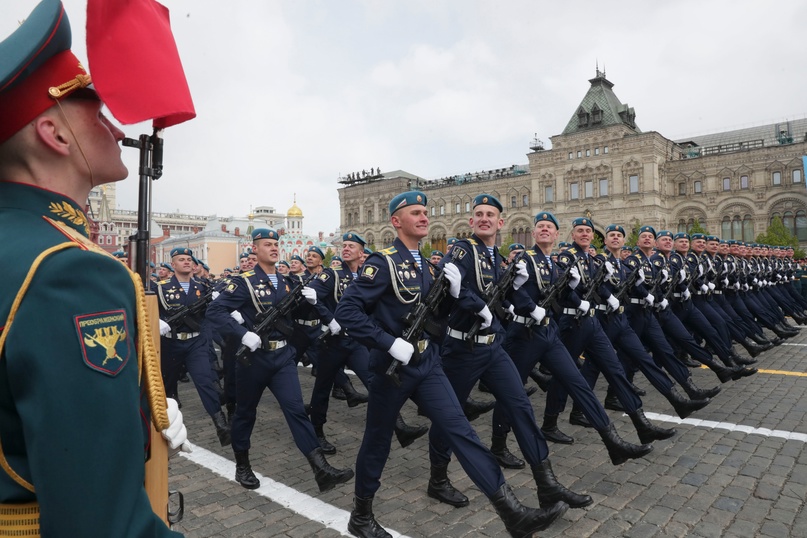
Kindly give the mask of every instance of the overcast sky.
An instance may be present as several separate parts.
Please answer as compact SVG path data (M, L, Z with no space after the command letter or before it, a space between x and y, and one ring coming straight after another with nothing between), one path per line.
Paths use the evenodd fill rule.
M562 132L588 88L598 61L621 101L635 108L638 127L675 139L807 116L803 27L807 14L807 1L762 2L758 0L645 2L502 0L318 0L166 0L198 118L165 131L165 176L155 185L154 210L242 217L252 206L269 205L284 213L292 204L294 193L305 215L304 232L333 231L339 224L337 176L376 166L385 171L401 169L428 179L525 163L530 141L536 134L545 141ZM136 209L138 152L130 148L124 151L131 177L118 186L118 208ZM86 0L63 0L73 27L74 51L86 61L84 28ZM36 0L3 0L0 35L6 36L36 5ZM124 127L128 137L151 132L150 124Z

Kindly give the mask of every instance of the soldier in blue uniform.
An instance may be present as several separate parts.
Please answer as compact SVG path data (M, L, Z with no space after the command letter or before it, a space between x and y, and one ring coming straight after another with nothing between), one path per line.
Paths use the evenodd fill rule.
M652 451L652 445L637 446L626 442L619 437L615 427L560 339L553 309L573 291L566 286L556 294L557 299L550 304L540 306L546 299L559 277L557 265L549 259L552 247L558 236L558 221L551 212L540 212L535 216L533 234L536 246L527 250L525 256L528 279L512 295L514 317L507 329L505 348L514 361L523 382L539 360L552 374L551 383L561 384L600 434L613 464L620 464L628 460L641 457ZM503 467L524 467L523 461L514 461L505 444L506 436L510 429L510 422L504 409L498 403L493 415L493 445L491 450ZM560 431L557 425L558 416L545 414L541 429L546 439L570 445L575 440Z
M304 408L295 359L295 350L286 339L283 328L279 326L271 327L265 334L259 335L253 332L257 315L276 305L291 291L295 283L275 271L279 255L278 234L275 230L260 228L251 232L258 263L253 269L233 279L219 296L208 307L207 314L214 326L223 334L235 334L243 345L251 351L246 360L237 363L237 402L232 424L232 445L236 461L236 480L247 489L256 489L260 484L251 467L249 459L250 439L256 418L257 406L266 388L272 392L283 412L297 447L308 459L321 492L329 490L339 484L349 481L354 475L351 469L335 469L326 460ZM230 315L234 311L239 311L245 323L240 324ZM290 319L285 319L286 332L290 332Z
M444 255L440 250L433 250L430 255L430 262L435 266L439 264Z
M503 271L502 257L495 245L496 235L504 224L501 204L493 195L481 194L473 199L470 223L473 232L470 238L460 240L453 246L450 259L443 267L446 275L451 283L450 294L455 300L449 314L447 330L442 349L443 368L459 400L464 401L477 381L481 379L496 398L496 406L503 410L513 429L520 448L531 467L541 505L548 505L560 500L575 508L585 507L593 502L590 496L577 494L559 484L552 470L546 441L536 423L531 403L523 387L523 382L513 362L503 347L505 333L499 319L486 303L482 295L487 286L496 285ZM451 454L450 447L440 434L440 430L436 428L431 436L430 457L433 468L444 468L449 464ZM468 498L450 486L438 490L430 483L429 494L442 502L462 507L468 503ZM520 262L515 284L520 287L528 278L526 264ZM468 334L478 317L483 321L476 337Z
M414 344L401 338L405 328L403 319L416 303L427 295L434 282L435 268L419 255L418 244L428 233L427 198L422 192L410 191L394 197L389 206L390 220L398 236L391 247L372 254L362 268L358 279L346 289L335 313L335 319L353 338L370 348L370 364L375 376L371 384L365 432L358 455L354 506L348 526L349 533L364 538L392 538L374 519L372 505L389 452L395 418L406 399L412 399L432 421L432 431L438 428L470 478L490 500L511 536L526 536L545 528L569 507L560 501L545 509L527 508L520 503L506 483L496 460L481 442L471 427L441 365L439 343L429 339L424 332ZM430 483L439 488L448 484L444 466L437 475L433 465ZM384 375L393 360L399 362L399 384ZM523 388L517 381L518 388L523 394Z
M41 2L12 35L0 43L0 253L0 414L0 456L3 462L0 484L0 534L8 536L62 536L92 538L177 538L153 511L144 487L144 465L150 445L163 440L150 438L150 421L178 448L186 435L175 402L167 408L154 352L140 277L89 240L89 220L82 210L92 187L121 180L128 175L118 144L125 135L102 114L102 103L90 86L90 77L70 50L71 34L66 12L58 0Z
M204 300L210 290L203 283L192 276L192 250L178 247L171 251L171 257L174 274L170 279L158 282L156 288L160 314L161 353L162 373L167 395L174 398L177 396L177 385L184 366L192 379L206 412L212 419L218 437L222 446L230 444L230 429L222 409L217 384L217 376L210 361L211 330L204 330L204 307L198 315L190 315L172 327L166 321L175 311Z

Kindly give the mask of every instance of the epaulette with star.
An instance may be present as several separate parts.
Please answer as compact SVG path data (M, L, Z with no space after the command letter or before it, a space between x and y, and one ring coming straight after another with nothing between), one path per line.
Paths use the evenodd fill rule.
M377 253L388 256L396 253L397 252L397 248L393 246L381 250Z
M170 278L168 279L157 282L158 285L165 285L169 283L170 282Z

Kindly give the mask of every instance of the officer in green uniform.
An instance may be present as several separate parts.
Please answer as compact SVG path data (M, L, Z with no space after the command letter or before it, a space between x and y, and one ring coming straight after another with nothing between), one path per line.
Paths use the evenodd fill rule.
M92 187L124 179L128 173L119 156L123 134L104 117L98 97L89 86L91 80L70 50L71 32L60 0L44 0L18 29L0 45L0 270L4 276L0 284L0 495L0 536L126 537L177 537L153 512L144 487L144 462L149 444L163 441L149 438L151 416L175 449L187 437L175 403L166 405L148 326L140 278L89 240L89 223L82 209Z

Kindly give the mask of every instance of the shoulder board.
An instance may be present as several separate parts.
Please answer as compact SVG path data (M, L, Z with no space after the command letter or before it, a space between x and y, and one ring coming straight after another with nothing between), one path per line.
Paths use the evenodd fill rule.
M170 279L168 279L160 281L156 284L161 285L165 285L169 283L170 281Z
M376 252L380 254L388 256L396 253L397 252L397 248L393 246Z
M242 278L251 277L249 276L254 276L255 274L254 270L251 270L240 273L238 276Z
M468 241L471 245L476 246L478 243L472 238L467 238L466 241Z
M528 250L525 251L525 255L529 256L533 256L536 255L536 252L528 249Z
M578 251L579 250L575 247L569 247L571 248L567 248L565 252L566 252L572 255L576 254Z

